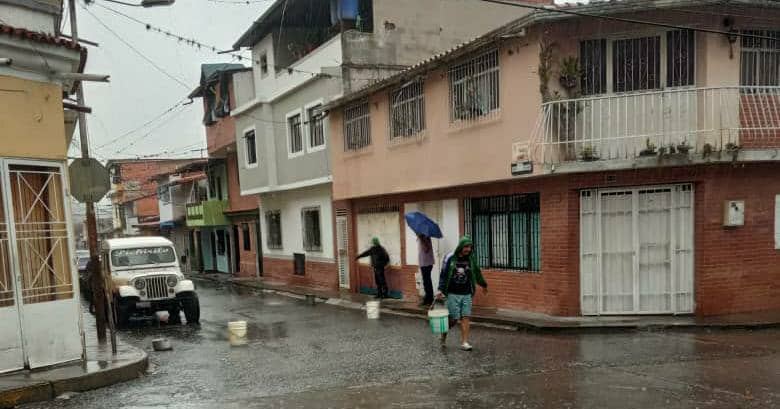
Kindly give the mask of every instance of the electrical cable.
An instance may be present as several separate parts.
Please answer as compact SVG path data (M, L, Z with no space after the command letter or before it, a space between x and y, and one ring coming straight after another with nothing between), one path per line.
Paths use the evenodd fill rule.
M102 27L108 31L122 43L133 51L160 72L186 89L190 90L194 88L169 73L144 54L104 23L90 10L86 7L82 5L82 8L98 22Z

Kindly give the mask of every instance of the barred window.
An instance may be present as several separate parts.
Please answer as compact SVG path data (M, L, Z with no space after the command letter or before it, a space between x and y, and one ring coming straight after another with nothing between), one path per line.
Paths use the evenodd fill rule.
M667 69L667 86L672 87L687 86L694 85L695 81L695 32L690 30L667 31L667 59L666 63Z
M301 114L296 114L287 118L288 126L289 149L289 153L292 155L297 154L303 152L303 142L301 124Z
M471 236L474 243L474 250L481 267L528 271L540 271L540 194L534 193L466 199L464 204L465 214L465 231Z
M362 101L351 105L344 109L344 130L345 150L357 150L369 146L371 142L370 129L370 108L367 100Z
M424 100L423 81L419 80L407 84L395 90L391 94L390 115L391 121L390 125L391 129L390 136L391 140L398 138L408 137L416 135L425 129L425 117Z
M660 89L660 36L618 40L613 41L613 55L612 59L613 83L615 92L625 92L656 89Z
M319 207L314 207L312 208L304 208L301 212L302 216L303 236L303 246L306 251L322 251L320 221L320 211Z
M741 32L744 34L765 37L770 37L771 39L748 37L741 37L741 62L740 85L745 86L776 86L780 85L780 31L758 30L748 30Z
M317 105L307 109L309 147L314 148L322 146L325 144L325 140L323 119L323 115L321 111L321 105Z
M265 214L267 232L267 247L270 249L282 249L282 241L281 218L281 212L277 210L275 211L267 211Z
M491 50L464 63L449 68L450 100L450 122L474 120L499 110L499 75L498 50Z
M581 41L580 45L580 58L582 71L581 88L584 95L589 95L605 93L607 90L606 78L607 68L607 43L605 39Z
M248 130L244 135L245 144L246 152L246 161L247 165L253 165L257 163L256 139L254 130Z

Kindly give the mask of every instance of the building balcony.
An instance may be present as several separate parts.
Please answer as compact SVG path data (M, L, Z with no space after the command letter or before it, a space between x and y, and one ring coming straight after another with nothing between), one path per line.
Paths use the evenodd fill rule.
M228 222L224 212L228 207L228 200L208 200L198 203L188 204L186 207L186 223L188 227L202 227L227 225Z
M543 104L528 147L530 158L538 165L543 165L546 173L569 170L609 168L635 167L638 161L654 167L667 158L669 163L689 162L693 160L733 160L741 151L772 150L780 148L780 87L752 87L731 86L727 87L688 88L551 101Z

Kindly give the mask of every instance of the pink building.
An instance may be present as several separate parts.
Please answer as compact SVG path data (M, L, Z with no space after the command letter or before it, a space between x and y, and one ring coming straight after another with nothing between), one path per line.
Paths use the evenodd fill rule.
M489 296L477 295L476 305L563 315L662 314L719 314L780 308L780 214L780 155L780 32L771 22L780 19L780 9L761 1L741 1L737 9L706 0L667 2L632 0L566 8L602 17L579 17L552 11L536 12L328 105L332 139L333 193L340 268L349 272L351 290L370 292L374 284L368 267L352 259L376 235L391 252L392 271L388 276L391 293L404 298L418 297L415 281L417 250L414 234L404 225L403 214L419 209L438 221L446 238L435 243L438 259L452 250L459 235L470 234L491 289ZM639 20L648 24L624 22L621 18Z

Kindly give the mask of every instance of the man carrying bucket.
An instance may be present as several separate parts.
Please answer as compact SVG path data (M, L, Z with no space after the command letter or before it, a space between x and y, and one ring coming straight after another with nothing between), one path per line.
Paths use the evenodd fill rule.
M468 236L464 236L453 253L448 254L443 261L443 266L440 274L438 299L446 298L446 302L449 313L450 327L454 326L454 322L459 322L461 331L461 349L468 351L472 350L472 346L468 342L470 326L470 320L473 298L477 284L483 288L483 292L487 295L487 284L473 254L473 242ZM446 345L446 333L442 333L441 338L442 347Z

